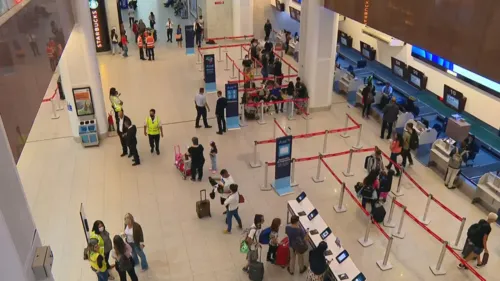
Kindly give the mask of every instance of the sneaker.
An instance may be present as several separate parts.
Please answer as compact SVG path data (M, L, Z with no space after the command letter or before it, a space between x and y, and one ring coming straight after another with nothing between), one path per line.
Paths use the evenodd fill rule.
M226 229L222 232L225 234L231 234L231 232Z
M476 264L475 268L476 267L477 268L481 268L485 266L486 265L482 263L480 264Z
M224 134L221 132L216 132L216 134L220 135Z
M212 126L208 125L209 126L205 126L205 128L212 128Z
M190 180L194 182L197 181L195 179L191 178Z
M195 126L195 128L201 128L201 126L197 125L199 126Z
M460 269L466 269L468 268L464 266L466 265L464 265L461 263L456 266Z
M132 164L132 166L136 166L140 165L140 162L136 162Z
M243 267L242 270L243 271L247 273L248 273L249 269L248 271L248 267Z
M123 157L127 155L127 153L123 153L119 156L122 157Z
M290 271L290 268L288 267L287 266L287 270L290 275L294 275L294 273Z
M153 153L154 151L153 147L152 149L151 147L150 152Z
M302 271L301 269L299 273L302 274L307 270L307 266L304 266L302 269Z
M157 155L160 155L160 151L158 149L156 152Z

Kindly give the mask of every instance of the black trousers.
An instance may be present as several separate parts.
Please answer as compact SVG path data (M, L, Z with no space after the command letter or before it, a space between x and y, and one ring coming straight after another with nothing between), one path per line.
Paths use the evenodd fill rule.
M276 253L278 248L277 244L276 246L270 245L269 244L269 248L267 254L267 259L268 261L273 260L273 261L276 260Z
M403 159L402 164L403 167L405 167L407 162L408 159L409 161L410 162L408 163L413 164L413 158L412 160L411 150L409 149L407 150L403 149L401 154Z
M366 204L369 203L371 204L371 210L373 210L375 206L375 201L373 199L363 198L362 199L362 207L366 209Z
M191 168L191 179L194 180L195 180L197 175L198 180L201 180L203 176L203 171L204 161L200 163L192 163Z
M265 31L265 41L268 41L270 36L270 31Z
M124 136L120 133L119 134L120 141L122 148L122 153L124 154L128 154L128 148L126 140ZM119 128L119 125L117 125L117 128Z
M276 114L277 113L278 113L280 109L282 112L283 108L283 103L280 104L276 103L277 104L274 104ZM276 97L274 96L272 96L269 98L273 101L281 101L284 99L280 96Z
M226 122L225 118L223 114L216 114L217 121L218 127L218 132L226 132Z
M202 43L202 35L198 33L196 33L195 37L197 46L200 47L201 47Z
M133 267L127 271L122 271L120 268L119 263L115 263L117 264L117 271L119 275L120 279L120 281L127 281L126 275L128 272L129 278L130 276L131 281L138 281L138 278L135 271L135 268ZM134 262L132 258L131 257L131 261L134 266Z
M155 60L154 48L146 48L147 55L149 60Z
M173 29L167 29L167 42L172 42L172 39Z
M144 54L143 48L139 48L139 55L141 60L144 60L145 59Z
M368 117L370 115L371 107L371 103L366 103L366 101L363 105L362 115L364 118L364 116Z
M200 118L202 117L203 119L204 126L207 127L209 126L207 120L207 111L206 107L202 107L196 106L197 113L195 125L196 125L197 128L199 125Z
M135 18L134 17L129 17L129 28L132 28L133 22L134 24Z
M160 134L156 135L148 135L150 147L151 148L151 152L156 149L157 152L159 152L159 148Z
M393 122L388 122L384 120L382 123L381 134L380 138L384 138L385 134L385 131L387 128L388 132L387 139L391 139L390 138L392 134L393 124Z
M129 145L130 154L132 155L133 159L136 164L140 164L140 160L137 149L137 144L133 144L135 145Z
M33 52L34 56L36 56L40 55L37 43L35 42L30 42L29 44Z

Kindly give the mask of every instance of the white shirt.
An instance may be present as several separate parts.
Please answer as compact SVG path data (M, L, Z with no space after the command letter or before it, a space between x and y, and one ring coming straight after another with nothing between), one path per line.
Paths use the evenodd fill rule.
M119 132L123 132L123 128L124 118L119 118Z
M202 94L198 93L195 97L195 100L196 106L201 107L205 107L206 103L206 96Z
M129 228L129 226L127 225L124 232L126 237L126 242L129 243L134 243L133 232L133 228Z
M226 200L224 203L225 206L227 206L229 211L232 211L236 210L239 206L239 194L237 191L236 193L232 193Z
M253 240L253 242L250 246L250 250L256 250L257 246L259 243L259 237L262 230L256 228L255 224L252 224L252 225L249 232L248 237L249 238Z
M135 17L135 12L133 8L129 8L128 12L128 16L131 17Z
M221 198L226 198L226 199L230 196L231 192L229 186L232 184L234 184L234 180L230 174L229 177L225 178L222 177L221 181L224 185L223 190L223 192L224 193L220 194Z
M168 29L172 29L173 27L173 23L172 22L168 22L167 20L166 27Z

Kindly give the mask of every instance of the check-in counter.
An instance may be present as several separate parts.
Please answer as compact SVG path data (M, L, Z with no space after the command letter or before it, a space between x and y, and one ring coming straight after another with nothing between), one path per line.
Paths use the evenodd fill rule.
M429 161L429 166L434 166L443 173L445 173L447 169L451 153L455 149L455 145L456 141L452 139L448 138L449 139L437 139L432 145Z
M500 176L499 176L492 172L485 174L481 177L477 186L476 192L473 199L473 203L477 203L479 201L488 209L494 211L500 210Z
M436 130L432 128L427 128L422 122L412 119L410 119L405 123L404 128L406 128L406 124L411 123L413 124L413 128L417 133L419 137L419 146L423 145L432 144L437 141L437 136L438 134ZM413 117L413 114L408 112L404 114L409 114Z

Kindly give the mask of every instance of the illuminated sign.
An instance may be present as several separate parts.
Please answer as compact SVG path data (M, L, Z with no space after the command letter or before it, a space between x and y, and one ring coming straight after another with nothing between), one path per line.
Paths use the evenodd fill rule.
M91 14L92 29L96 48L96 52L102 52L109 51L111 48L107 22L106 13L104 2L104 0L89 0L89 6Z
M95 42L97 48L102 48L103 45L102 44L101 31L99 18L98 14L96 10L91 10L93 29Z
M365 0L364 6L363 19L364 24L366 25L368 24L369 14L369 9L371 0Z

